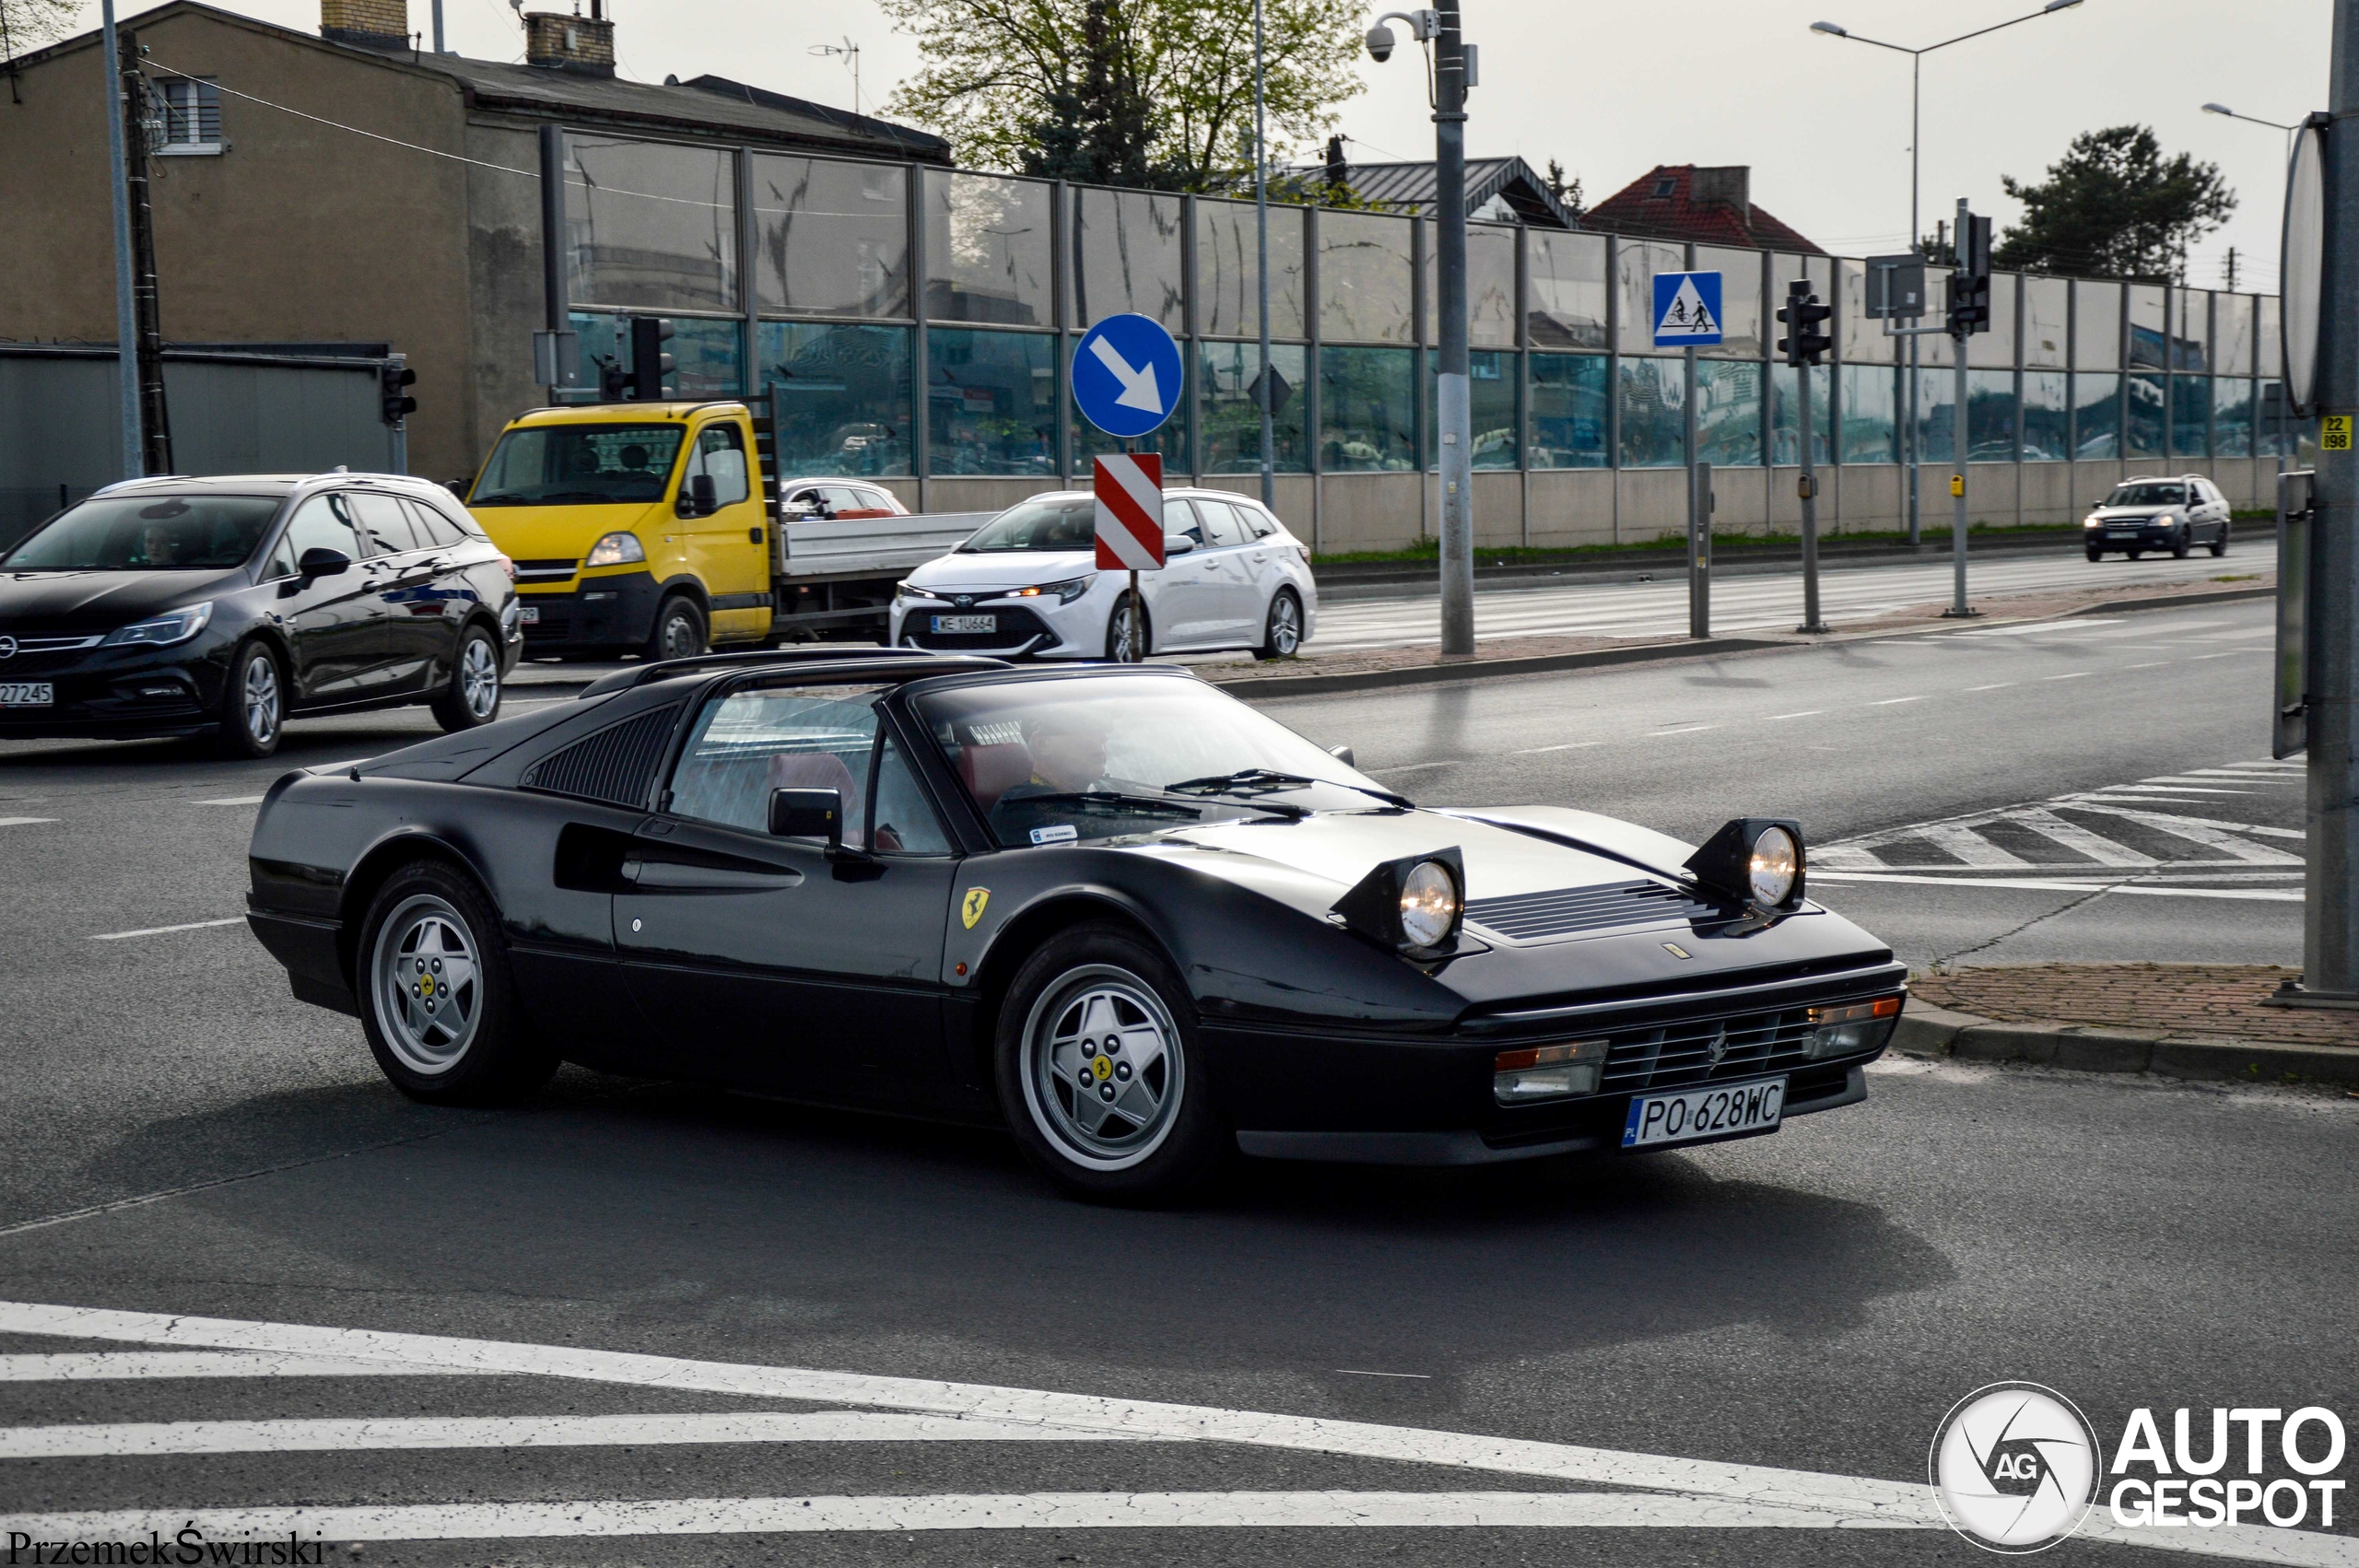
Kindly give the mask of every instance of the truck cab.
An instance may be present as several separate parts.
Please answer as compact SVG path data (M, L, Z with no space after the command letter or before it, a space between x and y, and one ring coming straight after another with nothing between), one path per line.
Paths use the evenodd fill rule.
M491 538L515 562L526 656L642 654L650 659L689 656L714 645L759 642L771 633L774 610L768 517L753 415L742 402L648 402L537 409L509 423L463 500Z

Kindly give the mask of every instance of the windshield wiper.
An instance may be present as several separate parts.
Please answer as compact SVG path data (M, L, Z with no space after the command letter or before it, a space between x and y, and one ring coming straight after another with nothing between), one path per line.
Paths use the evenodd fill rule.
M1223 793L1243 796L1255 790L1290 789L1318 784L1328 784L1367 794L1401 807L1413 807L1414 803L1403 796L1383 790L1330 779L1321 779L1255 766L1223 776L1208 776L1165 786L1168 790L1179 792ZM1300 814L1309 814L1299 808L1294 808Z
M1203 812L1191 805L1157 797L1097 790L1021 795L1000 802L1006 805L1069 805L1110 813L1160 815L1198 820Z

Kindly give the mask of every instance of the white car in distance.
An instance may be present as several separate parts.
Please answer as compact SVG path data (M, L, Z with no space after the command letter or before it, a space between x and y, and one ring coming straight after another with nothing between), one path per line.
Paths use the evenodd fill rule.
M1095 557L1095 501L1087 491L1036 495L994 518L955 550L918 568L897 586L887 641L892 645L1000 655L1123 660L1132 656L1129 572L1098 569ZM1317 603L1309 551L1276 518L1250 498L1218 491L1166 490L1167 566L1139 574L1146 654L1248 649L1263 658L1293 655L1315 630Z

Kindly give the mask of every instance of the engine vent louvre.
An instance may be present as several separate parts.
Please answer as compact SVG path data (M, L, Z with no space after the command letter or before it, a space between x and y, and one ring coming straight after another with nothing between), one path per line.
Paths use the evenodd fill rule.
M596 731L539 760L522 773L521 787L624 806L643 806L682 705L677 703L653 709Z
M1677 888L1649 881L1634 882L1470 900L1465 907L1466 919L1510 940L1532 940L1648 923L1715 918L1721 912L1714 906L1695 898Z

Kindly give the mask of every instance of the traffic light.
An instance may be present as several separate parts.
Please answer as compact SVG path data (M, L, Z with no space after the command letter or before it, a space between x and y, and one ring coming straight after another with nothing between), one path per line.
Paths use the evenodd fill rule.
M417 399L404 391L417 381L417 373L397 357L380 365L381 389L381 416L387 425L398 425L418 406Z
M631 363L630 377L630 397L640 401L659 401L667 395L667 382L676 365L673 356L663 351L662 345L675 335L675 324L666 318L634 317L630 321Z
M1832 316L1832 307L1819 302L1807 278L1790 281L1788 301L1776 311L1776 319L1787 327L1788 335L1780 338L1776 345L1789 366L1818 366L1821 356L1832 349L1832 337L1817 329Z
M1990 273L1991 219L1986 216L1969 216L1961 226L1956 246L1957 265L1951 283L1948 325L1950 335L1961 341L1971 333L1988 332L1990 324Z

